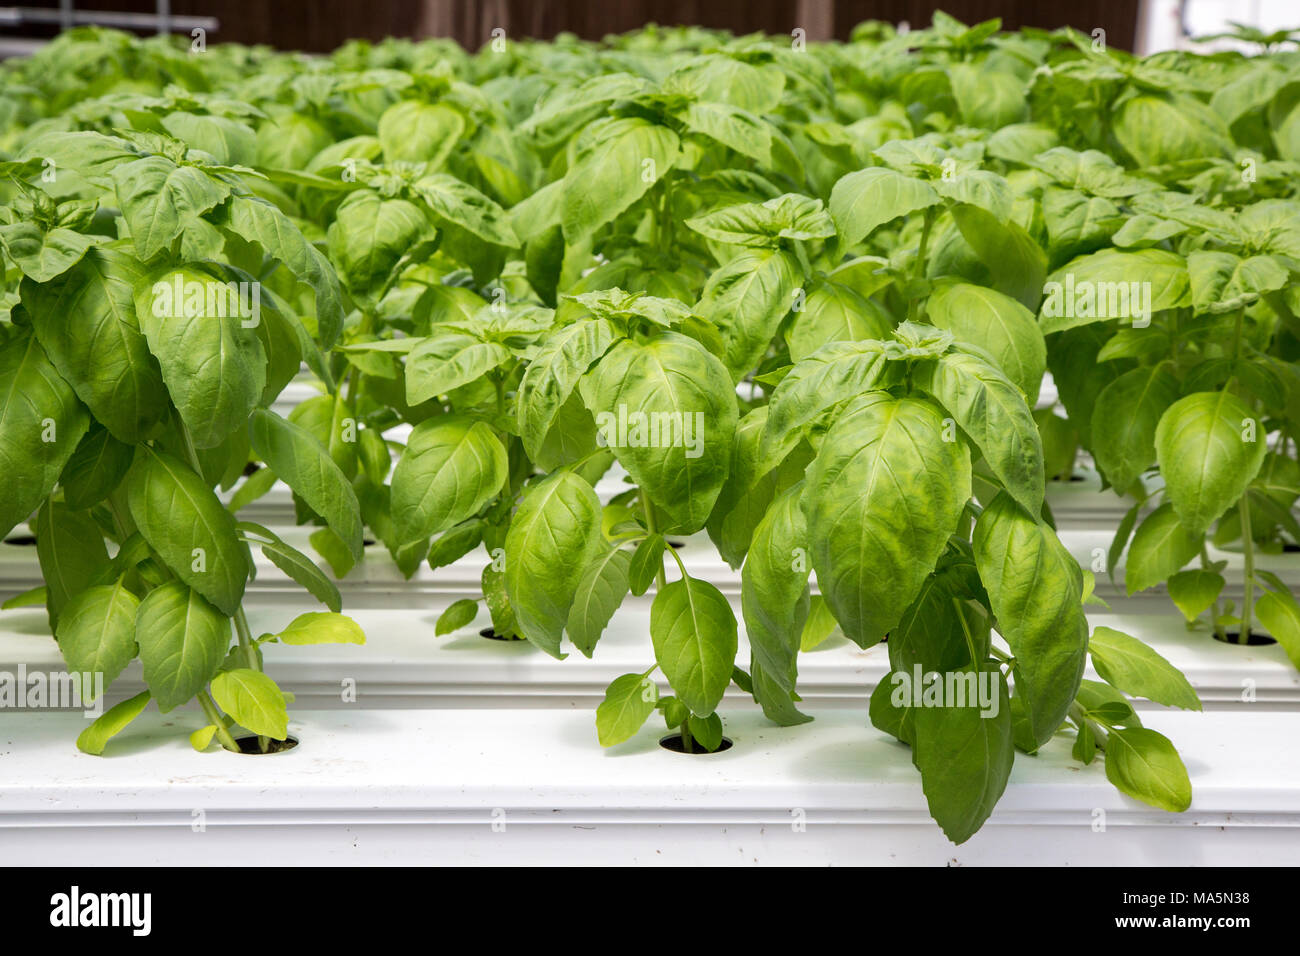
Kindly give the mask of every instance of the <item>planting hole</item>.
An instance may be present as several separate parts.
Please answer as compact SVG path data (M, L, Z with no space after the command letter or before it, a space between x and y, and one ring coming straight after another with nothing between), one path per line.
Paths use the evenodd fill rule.
M17 546L32 546L36 544L36 539L34 535L28 534L21 534L12 536L3 540L5 544Z
M681 549L685 547L685 542L677 541L668 541L667 543L669 547L673 548L675 550Z
M364 538L363 541L363 547L368 547L372 546L376 543L374 539Z
M1243 641L1239 630L1228 631L1222 636L1216 633L1213 637L1221 642L1240 646L1264 646L1277 643L1273 637L1252 631L1247 640Z
M289 735L284 741L270 740L268 744L268 750L264 752L260 749L258 736L252 735L236 738L235 743L240 747L240 753L248 755L268 755L287 751L296 747L299 742L297 738Z
M498 633L492 628L488 627L479 631L480 636L488 639L507 642L516 642L522 640L520 637L511 635L502 635Z
M1292 542L1285 542L1282 548L1283 553L1300 553L1300 544Z
M681 733L674 733L660 739L659 743L662 748L677 753L689 753L693 755L704 755L720 753L731 748L733 744L731 739L724 736L716 750L708 751L692 736L693 748L689 752L684 748Z
M245 466L242 473L245 477L249 477L258 471L261 467L259 463L250 461Z

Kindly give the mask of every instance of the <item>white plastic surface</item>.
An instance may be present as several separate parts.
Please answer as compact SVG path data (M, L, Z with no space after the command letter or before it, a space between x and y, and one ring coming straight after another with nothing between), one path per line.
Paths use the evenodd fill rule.
M434 635L437 612L426 609L360 609L351 612L367 633L368 645L264 646L266 668L284 689L293 692L304 707L341 707L345 680L365 707L596 707L614 677L644 671L655 662L649 636L649 599L627 598L589 660L565 643L568 658L560 662L524 642L505 642L484 638L477 632L488 624L485 611L473 625L441 638ZM1277 645L1251 647L1220 644L1204 630L1188 631L1178 616L1093 613L1091 624L1111 626L1144 640L1186 674L1207 709L1300 710L1300 674ZM814 650L800 654L799 692L809 706L863 708L870 693L888 671L888 649L882 644L863 651L838 634ZM0 613L0 670L16 674L19 664L48 673L64 669L42 608ZM254 634L278 631L309 604L277 608L255 606L248 611ZM133 662L114 686L114 692L128 697L144 688L139 662ZM741 619L739 665L749 668L749 651ZM748 697L732 684L728 697L738 705L753 706ZM1138 702L1143 711L1157 706Z
M733 749L710 755L683 755L658 748L663 723L608 751L597 746L590 712L442 710L296 712L290 729L302 742L292 752L263 756L191 752L183 733L157 745L156 732L165 721L173 731L198 728L200 716L145 714L98 758L77 753L70 743L84 722L70 714L19 715L0 723L0 851L7 865L96 863L246 865L250 858L278 863L493 863L756 864L795 863L1112 865L1293 864L1300 853L1300 762L1294 758L1300 715L1154 714L1146 722L1170 736L1182 751L1195 790L1192 810L1178 816L1150 808L1114 791L1099 764L1083 767L1071 759L1064 736L1036 758L1018 757L1010 784L989 823L964 846L952 846L930 820L908 749L868 726L863 714L829 710L801 728L776 728L751 711L723 714Z

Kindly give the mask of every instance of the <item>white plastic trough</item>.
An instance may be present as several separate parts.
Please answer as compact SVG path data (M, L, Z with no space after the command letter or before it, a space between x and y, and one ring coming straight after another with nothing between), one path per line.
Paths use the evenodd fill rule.
M306 707L341 707L345 680L366 707L504 708L596 707L614 677L648 669L654 660L649 633L649 599L628 598L589 660L566 644L569 657L560 662L524 642L505 642L484 638L478 632L488 624L486 611L470 626L447 636L435 636L436 609L355 609L350 611L367 633L368 645L264 646L267 670ZM1300 675L1279 646L1235 646L1215 641L1206 630L1188 631L1177 616L1095 613L1090 623L1115 627L1144 640L1186 674L1207 709L1300 710ZM838 634L800 657L799 692L809 706L864 709L870 693L888 671L888 650L883 644L863 651ZM49 673L64 668L41 607L0 612L0 671L16 673L19 665ZM297 613L312 608L307 603L251 606L248 613L254 633L279 630ZM138 661L120 676L113 690L127 697L145 688ZM739 663L747 669L750 656L741 620ZM745 707L748 697L733 685L728 697ZM1143 711L1157 706L1139 702Z
M385 548L378 543L366 546L364 558L338 583L347 607L441 607L449 598L477 596L481 593L481 576L489 557L482 546L451 565L434 570L423 562L410 580L405 580ZM683 546L677 552L692 575L715 584L723 593L734 597L740 594L741 574L724 563L708 536L702 533L673 540ZM1158 613L1176 613L1163 584L1131 596L1125 593L1122 558L1112 580L1107 573L1096 573L1096 594L1115 610L1142 609ZM35 549L32 545L0 544L0 600L43 583ZM250 600L283 600L302 590L254 548L257 577L249 586ZM1084 568L1089 568L1109 550L1113 529L1061 531L1061 540ZM1294 588L1300 587L1300 554L1257 554L1256 566L1276 573ZM1210 557L1228 560L1223 600L1242 601L1242 555L1210 548ZM279 526L273 529L287 542L315 558L309 540L311 527Z
M908 750L867 725L863 715L829 710L801 728L776 728L749 711L723 714L733 749L710 755L683 755L658 747L663 723L608 751L598 747L589 711L359 710L296 712L290 726L301 746L281 754L257 756L191 752L183 733L200 725L199 715L146 713L98 758L77 753L71 742L85 722L71 714L23 715L0 722L0 850L7 865L188 864L243 866L251 859L282 863L751 865L755 864L1272 865L1292 864L1300 853L1300 762L1290 758L1300 726L1298 715L1153 714L1147 723L1174 739L1187 763L1195 794L1191 810L1178 816L1147 807L1114 791L1098 763L1084 768L1069 757L1069 739L1056 740L1039 758L1018 758L1008 789L985 828L962 846L951 845L929 818Z

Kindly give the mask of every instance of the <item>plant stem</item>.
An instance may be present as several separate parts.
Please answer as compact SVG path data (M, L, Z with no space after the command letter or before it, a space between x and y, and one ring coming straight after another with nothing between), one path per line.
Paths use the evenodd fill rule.
M1239 509L1244 558L1244 590L1239 643L1248 645L1251 632L1251 622L1254 594L1254 549L1250 513L1247 494L1243 494L1239 504Z
M1080 733L1085 725L1091 729L1096 746L1098 750L1105 751L1105 745L1108 741L1108 735L1105 729L1099 724L1087 718L1081 706L1075 701L1070 706L1068 713L1080 728Z
M694 753L693 738L689 729L689 717L683 721L681 728L681 738L684 752L689 753Z
M645 518L647 529L652 535L657 533L652 505L643 489L639 489L639 495ZM662 560L656 578L659 590L667 586Z
M242 604L237 610L234 616L234 620L239 644L245 658L246 664L249 668L258 671L262 670L252 642L251 631Z
M921 236L914 265L913 280L918 282L924 278L925 273L927 249L931 232L935 219L934 207L929 207L925 212ZM919 318L919 298L914 295L911 300L908 307L909 319L915 321Z
M1212 631L1216 637L1221 638L1225 637L1220 621L1220 604L1218 596L1216 596L1211 607L1212 617ZM1201 545L1201 564L1203 570L1208 570L1212 563L1209 557L1207 548L1203 539Z
M200 690L197 697L208 719L216 728L216 736L224 748L235 753L239 753L240 749L226 727L218 709L207 688Z
M952 601L954 609L957 615L970 656L972 667L978 670L981 662L977 658L974 641L962 610L960 599L953 597Z

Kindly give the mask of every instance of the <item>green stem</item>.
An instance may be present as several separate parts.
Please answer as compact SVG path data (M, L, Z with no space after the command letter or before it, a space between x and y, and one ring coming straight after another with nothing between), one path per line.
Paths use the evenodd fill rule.
M1248 495L1243 495L1239 503L1239 509L1244 558L1244 590L1239 643L1248 645L1251 632L1251 622L1254 594L1254 549Z
M974 641L962 610L960 599L954 597L952 600L953 606L961 626L970 657L972 667L978 670L980 666L980 662L977 657Z
M923 222L922 233L918 248L913 277L917 279L924 279L928 243L935 218L933 206L926 210Z
M935 218L935 207L928 207L925 213L920 241L914 266L913 279L918 282L924 278L925 274L927 250L930 237ZM919 319L919 297L914 296L909 304L909 319L915 321Z
M653 507L644 490L640 488L639 495L645 518L647 529L651 534L656 534L657 530L653 512ZM666 585L666 578L662 562L656 576L658 587L661 591ZM666 545L666 549L672 551L671 546Z
M1087 724L1091 730L1098 750L1105 751L1108 740L1108 733L1100 724L1087 718L1081 706L1075 701L1069 708L1069 715L1080 729Z
M224 748L235 753L241 752L239 747L227 729L218 709L208 690L204 688L198 692L197 697L208 719L216 728L216 736Z
M1212 604L1211 610L1212 616L1212 629L1215 636L1221 639L1225 636L1224 632L1220 623L1220 615L1221 607L1217 594ZM1201 549L1201 565L1203 570L1208 570L1212 562L1209 556L1204 540L1202 540Z
M250 628L242 605L236 609L234 619L239 645L243 653L248 668L260 672L262 669L253 644Z
M689 717L683 720L681 727L681 736L684 752L689 753L694 753L694 741L689 729Z

